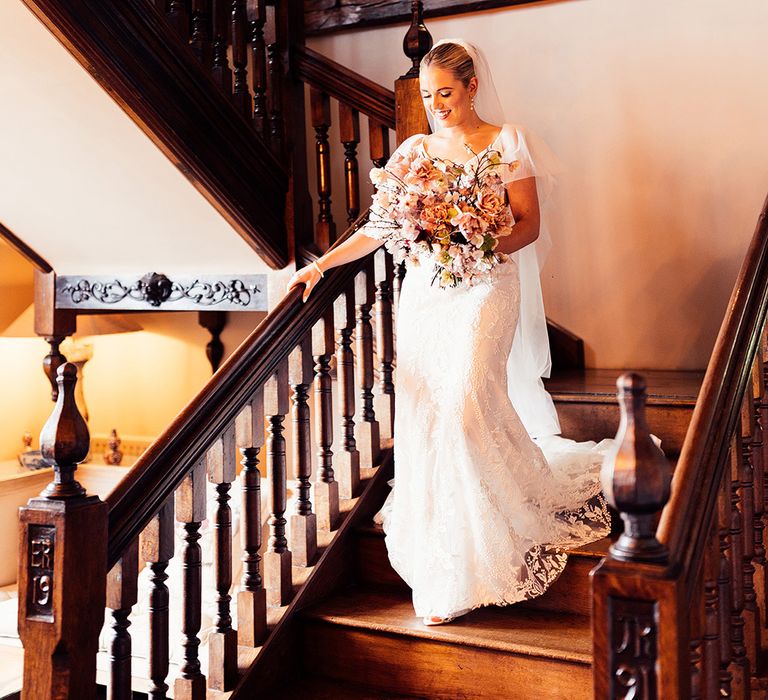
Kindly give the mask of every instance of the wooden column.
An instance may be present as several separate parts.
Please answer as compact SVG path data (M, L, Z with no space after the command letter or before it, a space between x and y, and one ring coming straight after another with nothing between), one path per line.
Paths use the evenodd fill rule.
M691 696L690 603L686 587L667 567L668 552L655 536L655 519L670 497L671 469L664 455L652 441L645 416L646 384L642 376L634 373L624 373L617 380L621 420L616 438L618 450L605 459L602 475L603 490L609 503L620 512L625 528L619 540L610 547L608 556L592 573L593 617L594 694L596 698L624 697L632 691L637 697L660 698L682 698Z
M260 386L254 393L249 404L241 413L236 424L237 440L242 457L242 471L241 540L243 551L243 571L241 589L238 595L238 641L240 645L255 647L261 645L266 638L266 594L260 569L262 538L261 475L259 468L259 452L264 443L264 391Z
M97 496L89 496L75 479L76 466L87 456L89 445L88 429L76 406L74 395L77 371L73 363L64 363L57 372L58 395L56 404L39 437L43 455L54 467L54 481L36 498L20 509L20 539L18 589L18 630L24 649L24 665L22 698L33 700L66 698L91 699L96 695L96 657L99 633L103 624L106 595L107 506Z
M330 371L330 362L334 352L334 319L333 308L327 308L312 329L312 348L315 378L314 405L315 427L317 446L318 480L315 485L315 507L318 517L319 526L327 530L334 530L339 524L339 486L335 479L332 448L333 434L332 381Z
M217 497L217 508L215 513L214 558L215 583L217 591L217 613L215 622L216 628L209 636L209 667L208 676L210 688L221 691L232 690L237 680L237 633L232 627L230 590L232 583L232 527L231 508L229 504L231 484L236 479L236 448L235 427L233 423L206 454L206 467L209 481L216 485Z
M719 540L718 535L719 529L716 521L709 539L705 554L704 573L704 625L702 643L703 662L702 693L705 698L716 698L720 696L720 654L719 599L718 577L720 562Z
M357 218L360 212L360 200L359 171L357 155L357 150L360 139L360 131L359 114L357 110L342 102L338 102L340 139L344 148L345 159L344 164L347 222L350 226Z
M149 624L150 642L148 666L148 674L151 682L147 692L151 700L161 700L165 698L168 687L166 680L169 669L169 592L166 584L168 563L174 554L174 499L169 499L140 536L140 557L151 569L151 588L149 598Z
M291 536L290 547L293 557L293 563L303 566L307 566L313 563L317 553L317 518L313 510L310 496L312 465L310 426L310 414L307 400L313 372L312 339L309 331L289 357L289 380L292 390L292 407L294 456L296 460L296 474L298 482L298 496L295 513L291 514Z
M341 449L337 451L335 459L335 475L339 485L340 498L352 498L358 494L360 479L360 454L356 446L355 431L354 362L351 347L351 338L355 323L354 296L354 282L334 301L334 319L339 338L336 356L338 390L338 406L342 421Z
M264 391L265 411L268 421L268 428L266 448L267 454L267 471L270 482L270 516L269 520L270 536L264 562L268 604L274 606L286 605L290 600L292 592L292 556L286 536L286 521L285 517L287 490L287 472L285 439L283 435L283 422L289 408L287 359L281 361L276 371L266 384Z
M731 638L731 609L732 605L731 586L731 570L727 554L730 547L730 479L725 479L718 493L717 529L719 551L717 581L719 606L718 611L719 647L720 654L719 671L719 682L720 692L723 697L731 697L733 679L730 668L732 655Z
M246 8L246 0L233 0L231 4L231 43L232 61L234 68L233 98L237 109L245 118L250 120L253 107L248 82L247 68L248 58L248 32Z
M376 342L379 367L379 391L377 413L379 419L380 437L386 439L392 438L394 434L395 396L393 379L394 335L392 293L393 271L392 257L382 246L374 254L376 289Z
M315 133L316 171L316 183L318 195L318 216L315 228L315 243L319 250L324 252L336 238L336 230L331 209L331 154L328 133L331 123L330 98L328 94L315 88L310 88L310 97L311 119Z
M109 700L132 700L131 680L131 651L132 647L131 636L128 630L131 623L129 617L132 608L138 601L138 540L135 540L109 573L107 580L106 606L113 611L113 634L110 646L110 654L111 668L108 695Z
M209 70L211 63L211 14L210 10L211 0L192 0L192 12L190 46L202 64Z
M375 416L373 398L374 371L373 362L373 331L371 321L371 309L375 299L374 260L369 256L362 269L355 277L355 307L356 323L355 338L356 342L357 374L361 411L361 416L356 426L356 438L360 459L360 466L369 468L377 465L380 449L380 433L379 424Z
M251 50L251 57L252 65L250 74L251 78L253 97L253 120L256 131L263 137L268 137L266 126L267 122L266 91L267 87L266 48L264 37L264 27L266 19L266 0L257 0L253 2L249 2L247 8L250 31L249 39Z

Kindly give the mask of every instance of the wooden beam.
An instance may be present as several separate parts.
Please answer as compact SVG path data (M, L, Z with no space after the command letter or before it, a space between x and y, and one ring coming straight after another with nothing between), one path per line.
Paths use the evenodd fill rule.
M304 0L306 35L321 35L348 29L405 22L410 20L412 3L408 0L359 0L342 4L329 8L326 0ZM455 14L475 12L502 7L570 1L571 0L489 0L485 1L449 0L430 0L423 14L427 18L436 18Z
M7 242L9 246L34 266L36 270L46 274L52 272L53 268L42 256L14 234L11 230L0 222L0 237Z

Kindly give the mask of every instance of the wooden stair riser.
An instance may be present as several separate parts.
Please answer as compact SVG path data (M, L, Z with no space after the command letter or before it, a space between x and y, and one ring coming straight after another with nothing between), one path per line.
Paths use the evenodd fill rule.
M579 441L592 440L598 441L604 438L614 438L619 424L619 409L616 403L591 402L587 400L565 401L555 397L554 402L556 406L563 436ZM678 456L692 416L693 406L668 406L651 404L646 406L646 417L652 433L661 439L663 449L668 456Z
M442 698L488 698L553 700L567 697L574 700L590 698L592 685L591 666L577 662L511 653L493 649L453 644L435 640L413 638L372 630L350 628L320 621L307 620L303 632L303 656L310 672L345 682L363 681L371 688L392 693L408 694L435 700Z
M593 554L571 554L566 568L544 595L535 599L519 603L520 606L533 609L591 615L591 593L589 573L601 559ZM363 530L356 534L357 575L361 583L393 587L406 591L410 590L407 585L392 568L389 561L383 535Z

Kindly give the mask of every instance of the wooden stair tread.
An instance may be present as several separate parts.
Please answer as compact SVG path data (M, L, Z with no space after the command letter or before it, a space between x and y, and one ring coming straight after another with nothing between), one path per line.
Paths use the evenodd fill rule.
M391 588L365 588L353 587L303 612L305 617L318 622L452 644L586 664L591 664L591 630L589 618L582 615L525 609L518 606L480 608L449 624L436 626L426 626L415 616L409 592Z
M614 369L588 368L583 370L573 370L554 373L552 377L543 380L545 387L555 401L582 401L616 403L616 378L626 370ZM639 372L646 378L647 386L648 404L668 404L694 405L704 376L704 370L666 370L644 369Z
M417 696L388 693L318 676L314 675L299 677L280 689L280 700L305 700L310 697L314 700L414 700Z

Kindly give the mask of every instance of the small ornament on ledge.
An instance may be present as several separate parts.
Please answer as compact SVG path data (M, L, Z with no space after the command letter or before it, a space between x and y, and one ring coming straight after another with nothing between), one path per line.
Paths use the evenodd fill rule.
M122 441L118 436L116 429L111 429L110 438L108 444L109 450L104 453L104 460L106 464L116 466L121 464L123 458L123 454L119 449Z
M19 462L22 467L32 470L44 468L49 466L43 459L40 450L32 450L32 444L33 438L31 433L28 431L23 434L22 439L23 448L21 452L18 456Z

